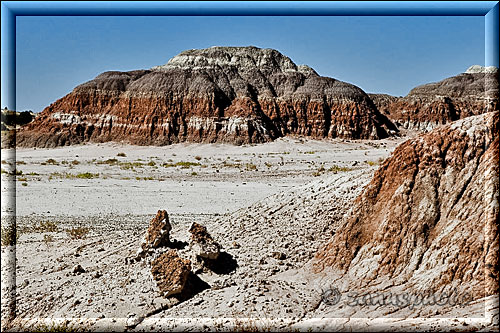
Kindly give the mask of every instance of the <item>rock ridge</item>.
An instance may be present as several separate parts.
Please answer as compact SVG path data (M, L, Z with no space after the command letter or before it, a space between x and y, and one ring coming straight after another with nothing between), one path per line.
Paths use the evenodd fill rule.
M377 139L386 137L397 130L387 118L379 112L367 94L358 87L332 78L319 76L312 68L302 65L298 66L287 57L275 50L252 47L213 47L208 49L185 51L169 60L167 64L150 69L125 72L111 71L100 74L94 79L78 86L70 93L44 109L36 120L21 130L17 136L17 145L23 147L51 147L89 142L119 141L140 145L165 145L180 142L227 142L237 144L266 142L289 134L322 138Z

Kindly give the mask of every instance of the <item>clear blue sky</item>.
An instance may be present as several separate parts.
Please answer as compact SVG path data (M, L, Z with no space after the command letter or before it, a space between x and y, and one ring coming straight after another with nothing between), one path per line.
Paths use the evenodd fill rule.
M472 64L484 65L484 17L265 17L27 17L19 16L17 20L16 45L17 111L30 109L37 112L68 93L77 85L92 79L102 72L112 70L124 71L148 68L165 63L172 57L184 50L214 46L253 46L276 49L288 56L297 64L308 64L320 74L355 84L367 92L387 93L393 95L406 95L410 89L418 85L439 80L463 72Z

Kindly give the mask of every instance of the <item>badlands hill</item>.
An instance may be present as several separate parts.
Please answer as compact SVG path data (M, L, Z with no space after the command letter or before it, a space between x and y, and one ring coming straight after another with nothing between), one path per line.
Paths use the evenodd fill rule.
M499 111L466 118L438 128L401 144L376 172L371 181L356 200L351 213L328 244L317 253L315 265L317 271L333 271L333 275L339 275L344 282L349 280L350 288L387 288L393 286L405 286L406 290L449 292L455 288L462 293L467 292L476 299L497 293L498 282L498 212Z
M384 94L369 94L379 111L391 119L395 124L409 129L430 130L439 125L467 117L499 109L498 71L497 67L484 67L474 64L466 72L435 83L425 84L412 89L406 97L396 97Z
M277 50L252 47L214 47L206 49L185 51L169 60L167 64L149 69L126 72L105 72L90 81L78 86L70 93L44 109L37 120L18 133L17 146L51 147L88 142L120 141L141 145L164 145L179 142L228 142L237 144L270 141L289 134L308 136L315 138L329 137L375 139L387 137L395 127L385 116L381 115L367 94L357 87L328 77L323 77L307 66L298 66Z

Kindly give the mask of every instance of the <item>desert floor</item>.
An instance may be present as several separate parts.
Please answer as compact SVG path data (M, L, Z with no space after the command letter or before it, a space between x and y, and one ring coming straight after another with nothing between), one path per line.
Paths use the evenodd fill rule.
M20 235L17 246L2 246L2 322L6 319L10 299L5 295L14 290L16 294L17 326L43 328L49 317L61 329L70 324L96 330L254 330L259 327L285 330L328 329L361 330L369 325L379 328L437 330L452 326L456 329L487 329L484 318L422 320L418 316L429 317L435 309L419 311L409 319L401 320L408 314L384 313L382 308L368 313L329 307L322 302L322 294L327 286L323 279L311 275L307 267L316 250L337 232L337 226L378 166L406 138L394 138L376 141L358 140L311 140L299 138L283 138L267 144L237 146L222 144L178 144L162 147L143 147L112 143L83 145L50 149L32 149L2 150L2 226L15 214ZM150 221L159 209L167 209L172 226L171 237L181 244L189 243L188 229L194 221L205 225L210 233L222 246L225 260L223 265L214 271L206 270L198 274L201 290L191 298L181 302L161 297L150 276L148 260L131 261L138 249ZM471 305L467 312L484 313L484 307L495 308L492 298ZM74 274L73 268L79 263L86 273ZM188 246L180 246L179 255L187 255Z

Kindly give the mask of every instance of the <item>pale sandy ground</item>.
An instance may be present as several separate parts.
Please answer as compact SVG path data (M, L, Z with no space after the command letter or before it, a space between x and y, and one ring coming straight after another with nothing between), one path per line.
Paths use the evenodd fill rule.
M219 144L180 144L164 147L139 147L113 143L84 145L51 149L20 149L16 151L17 169L23 172L17 178L15 191L8 192L13 177L2 173L2 225L7 221L4 217L14 214L11 197L15 195L18 228L23 230L16 248L2 246L2 322L8 312L9 279L16 279L17 323L25 327L40 325L46 319L63 327L68 319L75 325L95 330L251 330L270 328L274 330L362 330L370 329L441 330L475 330L492 328L491 321L498 321L498 308L492 298L478 302L456 313L456 309L441 309L439 318L419 318L433 316L435 309L410 313L404 311L387 313L384 309L353 309L323 304L321 296L329 281L311 274L306 267L316 250L336 232L338 223L350 208L350 204L370 179L380 160L386 158L404 138L375 141L314 140L286 138L267 144L238 146ZM135 255L150 220L160 208L168 210L173 228L170 238L186 242L190 239L187 230L194 221L204 224L226 253L227 265L216 272L206 271L198 275L206 284L206 288L187 301L176 304L159 296L155 283L151 281L148 260L131 263L124 260ZM72 240L65 230L76 226L88 227L90 232L82 239ZM11 171L14 167L12 150L2 150L2 170ZM53 232L28 230L33 226L46 221L54 222L59 230ZM76 276L70 272L78 263L87 271ZM99 175L92 179L80 179L75 176L88 172ZM179 162L200 163L189 167L163 165ZM273 252L282 252L287 256L282 261L273 257ZM329 171L333 166L349 168L338 172ZM179 250L181 256L188 256L187 247ZM102 163L110 159L118 159L114 164ZM17 260L15 272L12 263L14 255ZM131 169L129 163L141 163Z

